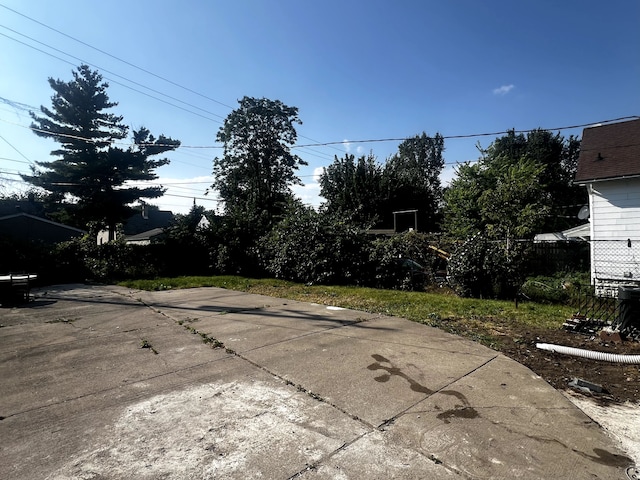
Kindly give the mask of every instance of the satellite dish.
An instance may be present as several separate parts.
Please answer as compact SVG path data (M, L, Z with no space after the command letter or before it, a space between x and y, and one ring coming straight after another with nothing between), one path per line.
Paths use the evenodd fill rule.
M588 219L590 215L589 208L587 205L584 205L579 211L577 215L577 216L580 220L584 220Z

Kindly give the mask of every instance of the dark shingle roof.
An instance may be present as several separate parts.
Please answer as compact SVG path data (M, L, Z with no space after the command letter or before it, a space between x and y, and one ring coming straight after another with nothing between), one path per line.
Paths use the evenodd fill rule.
M131 217L124 223L123 229L125 236L135 235L157 228L165 228L170 225L174 217L173 213L170 211L166 211L153 209L149 209L147 218L143 217L141 213L137 213Z
M585 128L583 134L575 181L577 183L634 176L640 176L640 119L635 120Z

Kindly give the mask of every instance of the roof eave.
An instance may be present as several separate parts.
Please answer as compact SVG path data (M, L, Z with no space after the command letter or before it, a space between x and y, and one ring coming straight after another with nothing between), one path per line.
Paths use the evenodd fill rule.
M574 180L574 184L581 186L583 186L594 183L598 183L608 181L629 179L640 178L640 174L634 174L632 175L626 175L611 177L602 178L588 179Z

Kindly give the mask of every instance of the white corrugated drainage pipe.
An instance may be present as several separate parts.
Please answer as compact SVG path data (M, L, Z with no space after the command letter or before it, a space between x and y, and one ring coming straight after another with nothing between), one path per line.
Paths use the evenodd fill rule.
M594 351L564 346L543 343L539 343L535 346L540 349L558 353L581 357L596 360L609 361L607 362L630 364L640 364L640 355L625 355Z

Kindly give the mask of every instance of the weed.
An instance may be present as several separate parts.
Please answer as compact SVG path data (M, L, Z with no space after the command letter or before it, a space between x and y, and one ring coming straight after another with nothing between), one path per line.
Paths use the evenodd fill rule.
M46 323L50 324L59 323L65 323L67 324L72 323L78 319L76 318L67 318L61 317L56 319L45 322Z
M188 318L181 319L177 321L178 325L182 325L186 323L193 323L198 321L198 318L194 318L186 317Z
M148 340L144 339L142 339L140 343L140 348L146 349L150 349L153 353L157 355L159 353L158 352L151 344Z
M199 335L203 343L209 345L214 349L219 348L225 348L223 343L215 338L210 336L204 332L200 332L195 328L189 325L181 324L186 330L195 335Z

